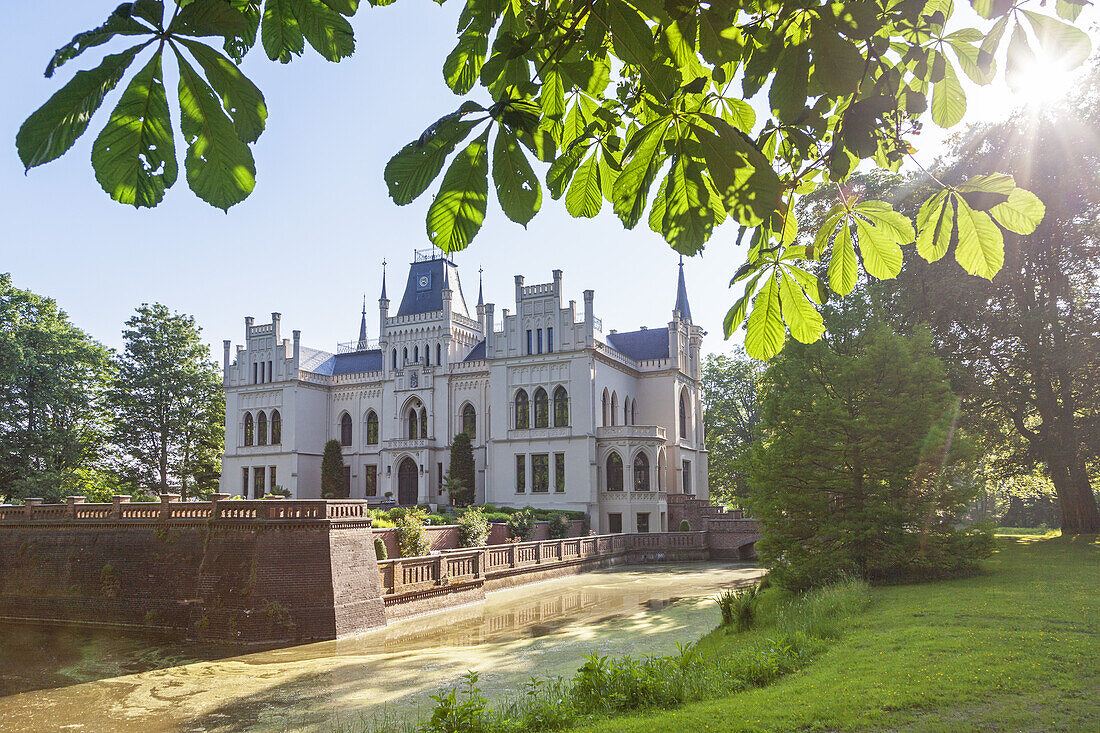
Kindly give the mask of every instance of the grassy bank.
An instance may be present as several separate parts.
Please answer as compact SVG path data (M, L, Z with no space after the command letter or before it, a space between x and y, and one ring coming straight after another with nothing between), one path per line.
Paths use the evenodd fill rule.
M885 729L923 731L1018 730L1067 731L1095 730L1100 713L1100 542L1095 538L1017 537L997 539L995 555L986 564L989 573L973 578L931 584L875 588L870 610L850 618L851 626L808 665L766 687L747 690L665 711L602 719L579 730L596 731L720 730L729 731L844 730ZM735 651L741 639L714 633L703 641L717 652Z

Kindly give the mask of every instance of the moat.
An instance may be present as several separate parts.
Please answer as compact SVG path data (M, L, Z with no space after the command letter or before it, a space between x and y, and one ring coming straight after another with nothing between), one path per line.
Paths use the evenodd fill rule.
M430 694L455 683L466 670L478 670L485 693L492 698L520 692L531 677L571 676L587 654L659 654L675 652L676 644L695 640L717 625L718 613L710 597L723 588L745 583L760 572L750 565L713 562L624 568L590 573L494 593L484 602L442 613L415 618L350 639L260 651L126 635L109 631L12 626L0 629L0 731L46 730L99 731L162 730L166 731L329 730L384 711L404 712L427 708Z

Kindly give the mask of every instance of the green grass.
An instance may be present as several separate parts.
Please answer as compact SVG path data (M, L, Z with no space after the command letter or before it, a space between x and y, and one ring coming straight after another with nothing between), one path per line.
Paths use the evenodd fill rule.
M626 717L607 717L576 730L650 733L661 730L722 731L857 730L950 731L1008 730L1067 731L1095 730L1100 716L1100 542L1096 539L1037 536L1001 538L983 576L919 585L874 588L868 611L846 617L838 639L823 649L810 663L770 685L697 702L669 711L649 711ZM699 642L700 651L716 655L733 654L768 629L739 635L716 631Z

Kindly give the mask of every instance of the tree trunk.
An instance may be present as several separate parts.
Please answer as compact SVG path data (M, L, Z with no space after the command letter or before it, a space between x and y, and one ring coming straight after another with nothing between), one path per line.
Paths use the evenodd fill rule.
M1074 458L1069 461L1063 461L1056 467L1051 464L1051 473L1058 498L1061 514L1061 527L1063 534L1092 534L1100 532L1100 514L1082 460Z

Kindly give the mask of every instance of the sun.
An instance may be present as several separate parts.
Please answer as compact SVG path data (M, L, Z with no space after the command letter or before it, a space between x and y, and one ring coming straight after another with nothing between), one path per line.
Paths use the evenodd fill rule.
M1075 76L1062 60L1051 58L1044 54L1037 54L1029 58L1028 62L1006 74L1007 85L1003 92L1006 97L1005 101L1015 106L1025 106L1035 108L1045 107L1066 97L1072 89Z

